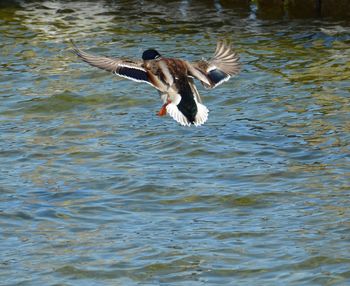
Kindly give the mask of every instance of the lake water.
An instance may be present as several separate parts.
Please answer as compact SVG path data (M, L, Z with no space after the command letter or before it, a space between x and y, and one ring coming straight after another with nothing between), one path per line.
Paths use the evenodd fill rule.
M166 5L160 1L105 1L91 2L32 1L0 6L0 276L2 285L300 285L350 285L350 22L311 20L258 20L253 12L220 5L219 1L169 1ZM156 91L148 85L125 80L88 66L71 53L68 39L74 39L79 46L92 53L114 56L140 57L144 49L154 47L167 56L194 60L213 55L217 39L230 39L241 57L242 73L214 90L198 89L210 113L208 122L200 127L182 127L169 117L155 116L162 104Z

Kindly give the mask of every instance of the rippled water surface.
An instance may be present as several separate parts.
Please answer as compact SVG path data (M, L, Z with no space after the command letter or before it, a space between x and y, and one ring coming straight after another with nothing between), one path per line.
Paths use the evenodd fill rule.
M350 143L350 23L321 20L260 20L255 17L254 12L209 1L160 2L155 1L31 2L0 6L0 157L0 277L3 285L350 285ZM161 105L157 92L149 86L118 78L80 62L70 51L69 38L89 52L113 56L139 57L144 49L154 46L164 55L194 60L213 54L217 38L230 39L241 56L242 73L213 91L197 86L210 112L208 123L200 127L182 127L169 117L155 116Z

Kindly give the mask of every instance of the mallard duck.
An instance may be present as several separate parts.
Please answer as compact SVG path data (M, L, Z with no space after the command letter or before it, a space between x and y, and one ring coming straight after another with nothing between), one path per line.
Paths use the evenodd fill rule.
M163 57L157 50L149 49L143 52L142 56L142 60L136 60L98 56L92 55L81 50L71 40L75 54L90 65L113 73L119 76L138 82L144 82L152 86L157 89L163 102L163 106L158 113L159 117L168 114L179 123L184 126L188 126L193 125L197 126L201 125L207 121L209 109L202 104L202 100L194 83L194 79L198 79L203 84L205 88L214 88L226 81L232 76L238 74L240 69L238 54L234 52L230 45L222 40L218 42L214 55L211 59L189 62L181 59L169 58Z

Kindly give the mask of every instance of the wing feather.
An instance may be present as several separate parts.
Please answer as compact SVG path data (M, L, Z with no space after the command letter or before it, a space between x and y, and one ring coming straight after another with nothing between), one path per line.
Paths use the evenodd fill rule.
M142 66L143 62L134 60L113 58L102 56L96 56L83 51L76 46L72 40L73 49L74 53L85 62L93 66L113 73L117 75L134 81L141 82L145 82L149 84L153 85L149 80L146 70Z
M208 88L214 88L230 78L230 77L239 73L240 69L239 56L226 41L218 41L215 52L213 57L209 60L202 60L192 63L189 69L191 75L201 81L204 86Z

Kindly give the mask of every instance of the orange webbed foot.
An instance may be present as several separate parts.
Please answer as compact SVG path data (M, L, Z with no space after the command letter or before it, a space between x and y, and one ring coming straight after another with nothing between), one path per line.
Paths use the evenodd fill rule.
M163 105L160 110L157 114L159 116L165 116L167 112L166 107L171 101L168 100L168 102L164 104Z
M167 104L164 104L161 108L157 114L159 116L165 116L167 111L166 112L166 108Z

